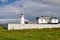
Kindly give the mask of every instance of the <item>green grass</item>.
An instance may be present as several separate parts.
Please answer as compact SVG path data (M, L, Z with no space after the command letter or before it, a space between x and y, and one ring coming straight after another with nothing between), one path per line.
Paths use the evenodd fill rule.
M27 30L11 30L9 31L2 28L4 27L0 26L0 40L60 40L60 28L56 28L48 29L33 29L29 30L31 29Z

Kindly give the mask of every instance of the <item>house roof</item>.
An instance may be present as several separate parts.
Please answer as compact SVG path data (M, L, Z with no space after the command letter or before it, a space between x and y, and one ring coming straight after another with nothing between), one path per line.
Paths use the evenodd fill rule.
M41 16L40 18L48 20L53 19L57 19L57 17L53 17L45 16Z
M51 17L51 19L59 19L56 17Z
M51 18L48 16L42 16L39 18L42 18L48 20Z

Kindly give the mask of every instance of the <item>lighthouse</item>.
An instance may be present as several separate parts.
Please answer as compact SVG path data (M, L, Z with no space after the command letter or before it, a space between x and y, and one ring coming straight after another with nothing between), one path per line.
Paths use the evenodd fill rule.
M20 18L20 23L23 24L25 23L24 20L25 22L24 18L24 14L22 12Z

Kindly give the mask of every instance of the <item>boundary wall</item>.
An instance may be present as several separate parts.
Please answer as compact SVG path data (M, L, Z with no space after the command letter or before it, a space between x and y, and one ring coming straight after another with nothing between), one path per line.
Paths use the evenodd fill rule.
M37 29L48 28L60 28L60 24L8 24L8 26L6 28L9 30L15 30L26 29Z

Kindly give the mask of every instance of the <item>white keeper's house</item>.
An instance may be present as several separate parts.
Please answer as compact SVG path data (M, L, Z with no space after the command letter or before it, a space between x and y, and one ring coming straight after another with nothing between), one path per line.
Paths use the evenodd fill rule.
M55 24L59 23L59 20L55 17L43 16L35 18L37 19L37 23L40 24L47 24L45 23L49 24L47 23Z

